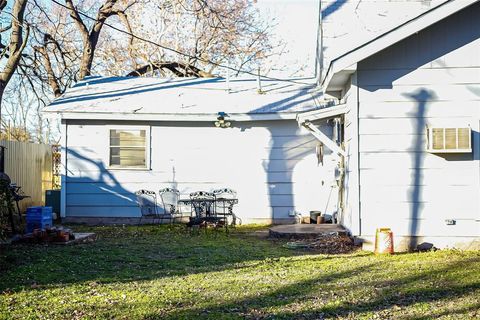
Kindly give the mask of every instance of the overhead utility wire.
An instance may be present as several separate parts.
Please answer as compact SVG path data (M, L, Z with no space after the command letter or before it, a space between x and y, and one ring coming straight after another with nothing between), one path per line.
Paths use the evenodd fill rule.
M293 80L276 78L259 74L254 73L249 71L238 69L225 65L214 62L210 60L194 56L189 54L163 45L155 42L151 40L143 38L135 34L114 26L104 21L103 25L107 26L116 31L130 36L138 40L146 42L153 45L161 48L192 59L194 59L222 68L237 72L242 73L248 74L254 76L259 76L266 79L270 80L290 82L297 84L308 85L315 85L310 83L301 82ZM80 15L85 17L90 20L94 21L98 20L79 10L76 10ZM63 4L55 0L50 0L54 3L70 11L70 8Z

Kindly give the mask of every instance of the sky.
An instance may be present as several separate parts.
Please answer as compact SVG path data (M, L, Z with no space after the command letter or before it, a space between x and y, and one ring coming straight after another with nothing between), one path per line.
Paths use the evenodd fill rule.
M315 57L317 38L319 14L319 0L258 0L256 5L262 17L268 21L273 22L274 26L272 32L276 41L283 40L286 45L286 51L279 57L272 62L276 67L275 69L285 66L284 70L273 70L268 74L272 76L290 77L289 76L310 77L314 76Z
M344 53L412 18L447 0L321 0L322 18L324 65L328 65L331 60ZM310 77L315 75L315 55L319 22L320 0L257 0L256 6L264 20L273 22L275 26L272 30L274 41L282 40L285 44L286 52L270 62L275 68L267 73L271 76L288 77L293 76ZM277 70L283 66L282 70Z

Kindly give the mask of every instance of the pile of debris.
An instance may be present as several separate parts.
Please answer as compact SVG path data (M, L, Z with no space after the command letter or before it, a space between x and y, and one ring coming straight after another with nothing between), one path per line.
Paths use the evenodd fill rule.
M355 245L353 239L346 235L340 234L336 232L331 232L331 233L320 235L318 237L311 239L305 239L288 242L283 246L290 249L302 249L311 250L319 253L326 254L344 254L353 252L359 249L359 247Z
M67 228L65 228L61 227L54 227L43 229L35 229L30 233L20 236L12 241L18 243L65 243L75 239L75 236L72 230Z

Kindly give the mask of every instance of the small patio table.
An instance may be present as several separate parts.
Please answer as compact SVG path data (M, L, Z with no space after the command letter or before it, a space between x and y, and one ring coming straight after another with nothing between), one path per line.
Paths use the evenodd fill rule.
M238 199L230 198L218 198L208 199L200 197L198 198L179 198L179 204L182 205L191 206L191 224L200 224L204 222L209 223L217 223L221 221L225 221L225 225L227 228L227 216L233 215L232 208L234 204L238 204ZM201 211L195 208L200 208L203 203L210 202L212 203L211 207L206 208L205 211ZM223 210L217 210L220 206ZM221 206L217 205L221 203Z

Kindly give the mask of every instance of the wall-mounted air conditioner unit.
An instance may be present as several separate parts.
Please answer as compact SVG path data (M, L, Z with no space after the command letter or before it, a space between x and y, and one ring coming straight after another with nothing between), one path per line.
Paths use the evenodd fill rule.
M471 134L471 128L469 127L454 128L436 127L427 127L427 151L433 153L472 153Z

